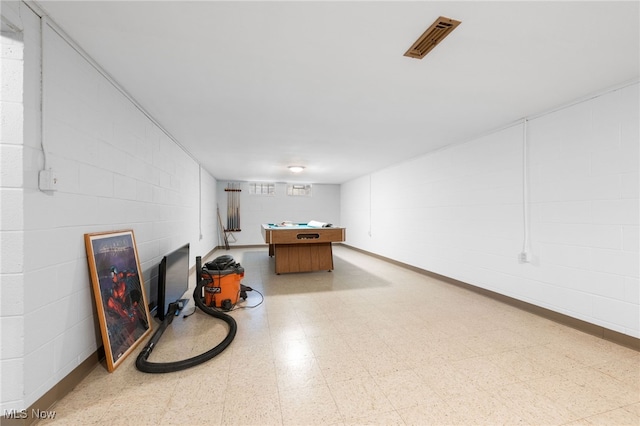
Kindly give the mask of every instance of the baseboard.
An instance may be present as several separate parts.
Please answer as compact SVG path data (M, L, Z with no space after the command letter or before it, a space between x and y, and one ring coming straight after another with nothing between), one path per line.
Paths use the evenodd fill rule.
M640 352L640 339L597 325L560 313L489 290L479 287L442 275L373 253L343 243L341 245L349 249L360 252L419 273L482 295L539 316L578 330L601 338Z
M104 347L100 347L97 351L92 354L84 361L48 391L33 404L25 410L18 410L14 416L19 418L9 418L5 416L0 416L0 426L30 426L39 419L33 414L39 412L50 411L54 404L60 400L69 393L97 366L104 362L105 356ZM213 255L218 250L225 248L218 245L201 258L205 259ZM195 264L189 271L190 274L195 272ZM237 246L233 248L245 248L254 246ZM266 247L263 245L257 245L254 247Z
M341 246L351 249L439 280L474 292L564 325L635 350L640 352L640 339L581 320L526 302L485 289L442 275L348 245L340 242ZM101 347L27 409L25 419L11 419L1 416L0 421L1 426L28 426L39 420L31 415L34 410L46 411L75 388L104 358L104 348ZM246 246L234 246L234 248L264 248L266 245L248 245ZM209 252L203 259L212 255L218 250L226 250L219 246Z
M53 405L72 391L82 380L86 378L93 369L101 363L105 358L104 348L100 347L97 351L92 354L71 372L55 385L34 403L25 410L17 412L15 417L25 417L23 418L8 418L4 416L0 417L0 424L3 426L28 426L34 424L39 419L35 413L44 412L51 412Z

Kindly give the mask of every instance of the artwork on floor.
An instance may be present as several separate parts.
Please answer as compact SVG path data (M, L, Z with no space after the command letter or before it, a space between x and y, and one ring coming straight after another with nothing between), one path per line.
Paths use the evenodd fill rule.
M85 242L89 268L106 357L107 368L109 372L114 371L139 342L151 332L151 321L145 294L143 280L135 242L135 238L132 229L121 231L85 234Z

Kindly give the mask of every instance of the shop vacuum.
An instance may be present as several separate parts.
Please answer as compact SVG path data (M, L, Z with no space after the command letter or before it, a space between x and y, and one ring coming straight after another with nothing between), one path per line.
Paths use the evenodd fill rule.
M247 299L246 288L240 282L244 275L244 270L239 263L235 262L232 256L226 255L217 257L214 261L206 263L204 268L202 268L202 278L205 282L204 287L204 301L207 306L214 306L225 311L230 311L237 304L238 298Z
M234 261L233 256L223 255L202 266L200 256L196 257L196 287L193 294L193 298L197 307L207 314L228 324L229 328L227 335L222 341L208 351L188 359L170 362L157 363L148 361L148 358L159 341L163 333L173 320L178 309L178 302L169 305L169 310L164 320L138 356L136 362L137 370L148 373L166 373L184 370L203 363L217 356L229 346L236 335L237 325L233 317L224 312L232 310L240 298L247 300L247 291L253 291L250 287L242 285L240 281L244 276L244 270L240 264Z

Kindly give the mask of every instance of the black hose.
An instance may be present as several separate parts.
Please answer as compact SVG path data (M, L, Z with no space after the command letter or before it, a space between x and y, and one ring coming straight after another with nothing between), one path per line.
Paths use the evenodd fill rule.
M206 352L188 359L178 361L161 363L149 362L148 358L168 325L172 322L176 308L170 306L169 311L165 319L138 356L136 362L136 366L140 371L148 373L165 373L179 371L187 369L203 363L213 358L218 355L229 346L235 337L237 330L237 324L233 317L206 306L202 300L202 289L206 282L199 279L193 294L193 298L196 305L207 314L224 321L229 325L229 331L223 341L210 350Z

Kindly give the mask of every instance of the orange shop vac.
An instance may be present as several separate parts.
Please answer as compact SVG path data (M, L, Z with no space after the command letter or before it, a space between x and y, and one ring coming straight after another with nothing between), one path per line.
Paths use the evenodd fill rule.
M204 264L201 271L201 278L204 282L203 288L205 305L227 311L232 310L238 302L238 299L247 299L246 288L240 283L244 275L244 268L229 255L224 255L218 257L212 261Z

